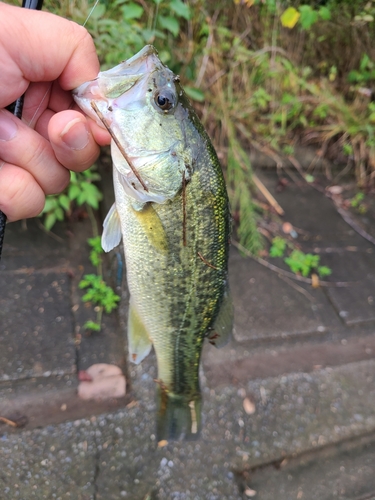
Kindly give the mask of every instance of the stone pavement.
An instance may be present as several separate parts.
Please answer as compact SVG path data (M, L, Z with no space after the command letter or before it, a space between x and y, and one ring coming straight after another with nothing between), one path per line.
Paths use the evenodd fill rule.
M194 442L170 443L160 449L155 441L155 360L153 354L137 367L126 363L125 329L127 309L126 289L118 312L104 316L103 332L86 336L81 326L94 312L80 302L77 284L83 274L90 272L86 240L92 230L88 220L59 225L54 236L45 233L37 220L7 225L0 277L0 417L25 419L26 425L18 430L0 424L0 499L143 500L147 499L236 500L246 499L375 500L375 248L342 220L329 199L309 186L291 184L277 194L275 172L258 173L285 210L285 220L303 230L297 241L307 250L319 252L322 264L330 266L334 272L328 281L350 281L352 286L316 288L282 277L232 249L229 274L235 303L235 329L232 341L221 350L205 345L201 374L204 403L204 425L201 440ZM103 402L83 402L77 398L77 372L99 362L118 364L126 374L129 390L125 398ZM374 209L357 220L373 234L375 226ZM108 256L108 278L116 279L116 254ZM272 262L285 268L280 258ZM104 196L110 205L110 192Z

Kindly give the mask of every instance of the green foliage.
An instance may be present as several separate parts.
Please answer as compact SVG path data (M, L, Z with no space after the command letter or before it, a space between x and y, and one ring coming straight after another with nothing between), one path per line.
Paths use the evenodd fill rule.
M271 248L270 246L269 255L272 257L282 257L284 254L287 247L287 242L284 238L277 236L273 238Z
M62 221L66 216L70 216L74 206L81 206L86 205L95 209L99 207L99 202L102 198L102 194L98 188L94 183L100 179L99 175L95 170L95 165L89 169L80 173L71 172L71 181L69 185L62 194L56 195L51 195L47 196L44 208L41 214L44 218L43 223L47 230L51 230L54 225L57 221Z
M300 14L301 14L300 18L300 22L302 29L307 30L311 28L311 26L317 22L319 17L318 12L313 8L309 5L301 5L299 8Z
M45 214L44 225L47 230L51 230L56 222L64 220L65 214L65 210L67 213L70 209L70 201L66 194L62 194L60 195L53 195L47 196L44 208L41 214Z
M285 157L293 155L295 143L302 138L335 157L342 153L350 157L349 168L352 164L360 186L375 182L375 105L358 91L365 85L370 87L374 77L375 52L373 38L375 2L366 0L314 2L300 2L268 0L237 0L216 4L199 0L188 2L180 0L102 0L88 21L87 27L94 38L103 69L110 67L133 55L147 43L154 43L162 59L175 72L179 74L189 97L194 100L226 170L232 209L239 222L238 231L242 244L256 252L262 245L256 230L257 208L250 194L252 172L247 153L251 145L272 157L279 166ZM92 4L70 0L47 0L46 9L83 24ZM49 227L70 208L81 200L74 190L49 205L46 213ZM312 182L316 173L312 171L304 178Z
M351 83L364 84L375 79L375 66L374 62L370 60L369 56L367 54L363 54L362 58L360 62L358 70L353 70L349 72L348 77L348 81Z
M227 176L228 185L234 187L234 191L230 191L231 205L232 210L237 210L239 214L239 221L237 230L241 244L252 253L256 255L261 250L263 246L260 235L257 230L257 220L256 207L252 199L251 190L251 176L252 174L250 162L248 156L234 135L230 135L230 147L228 155Z
M311 29L312 26L320 20L323 21L329 21L331 18L331 11L329 6L321 6L318 10L310 5L303 4L305 5L300 5L298 9L294 7L289 7L281 14L280 19L281 23L284 27L292 29L294 26L299 25L302 29L307 31Z
M327 276L331 274L331 269L326 266L319 265L320 261L320 256L311 254L310 253L306 254L299 250L293 249L289 256L284 259L284 261L295 274L301 274L305 277L309 276L312 272L316 272L321 277ZM270 257L283 257L288 247L292 247L285 238L277 236L273 238L269 253Z
M87 330L96 331L100 331L101 327L101 320L103 311L109 314L117 307L120 298L111 287L106 284L103 278L102 269L102 257L103 251L101 245L101 239L99 235L88 239L88 243L91 248L90 255L90 261L96 268L97 273L86 274L78 285L80 289L85 289L86 291L82 298L82 302L89 302L96 306L97 314L96 321L88 320L83 327Z
M362 192L358 192L350 201L350 203L351 207L356 208L357 208L364 199L364 195Z
M87 321L86 321L84 325L84 329L87 330L98 332L100 332L101 328L101 325L98 323L91 320Z
M94 38L98 53L104 68L110 67L130 57L140 50L145 44L152 43L158 47L162 56L164 48L169 48L172 39L177 39L185 23L191 19L191 8L181 0L155 0L147 3L135 2L128 0L115 0L106 2L100 6L100 12L90 16L86 26ZM88 14L81 12L81 18ZM165 54L169 57L169 50Z
M285 258L284 261L290 268L293 272L297 274L301 274L305 277L309 276L314 270L318 275L322 277L327 276L331 274L331 269L326 266L319 266L320 256L311 254L310 253L306 254L299 250L293 250L289 257Z
M106 313L110 313L113 309L117 307L117 304L120 299L118 295L114 292L112 288L107 285L104 281L102 277L95 274L87 274L82 279L79 284L79 288L88 290L82 298L83 302L90 302L93 304L103 308Z
M98 236L91 238L88 239L88 243L91 248L90 254L89 256L90 260L94 267L96 267L100 266L102 262L102 258L101 256L104 252L101 245L101 238Z
M365 197L364 193L360 192L358 192L350 201L350 206L356 210L356 211L362 215L366 213L367 209L366 204L363 203Z

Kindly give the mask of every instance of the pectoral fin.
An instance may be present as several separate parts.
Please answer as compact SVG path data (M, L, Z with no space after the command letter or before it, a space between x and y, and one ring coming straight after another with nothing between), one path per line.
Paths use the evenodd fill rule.
M216 319L214 324L213 329L208 338L210 343L214 345L218 348L220 348L226 345L230 339L233 328L233 303L231 294L228 288L224 295L223 301L218 315Z
M168 250L168 242L165 230L159 217L157 213L151 204L146 204L142 210L134 212L136 216L138 221L152 246L160 253L165 254Z
M129 358L131 362L138 364L148 355L152 347L152 343L149 337L146 329L138 313L131 302L129 307L128 328L128 342Z
M101 240L102 247L105 252L108 252L118 245L120 242L122 237L120 219L116 207L115 203L114 203L108 213L104 221L103 226L103 232Z

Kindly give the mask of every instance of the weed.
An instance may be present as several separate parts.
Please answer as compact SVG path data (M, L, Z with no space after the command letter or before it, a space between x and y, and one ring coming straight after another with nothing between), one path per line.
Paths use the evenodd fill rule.
M78 285L80 289L86 289L86 293L82 298L82 302L91 302L95 307L97 314L96 321L87 321L84 326L85 330L100 331L103 311L109 314L114 309L117 307L120 297L115 293L111 287L106 284L103 278L102 265L102 257L103 251L101 245L101 240L100 236L96 236L96 237L88 239L88 243L91 248L90 255L90 260L97 272L96 274L89 274L85 275Z
M372 62L367 54L364 54L360 62L358 70L351 70L348 75L348 81L351 83L361 84L365 84L375 78L375 66L373 62Z
M364 193L360 192L358 192L350 201L350 206L356 210L359 213L363 215L367 212L367 208L364 202L365 197Z
M251 194L251 167L248 150L254 148L271 156L280 168L286 156L293 155L295 142L301 139L318 147L323 157L336 158L338 154L347 156L349 168L353 166L360 187L375 182L375 108L371 100L371 84L374 74L375 49L372 40L375 11L374 3L363 0L347 1L329 0L323 4L270 0L248 0L216 3L199 0L185 3L181 0L155 0L148 2L133 0L103 0L93 13L86 25L94 39L104 69L132 55L148 42L156 45L162 60L180 75L189 97L198 103L198 110L225 167L232 207L239 215L239 234L243 245L255 254L261 248L261 238L256 234L257 212ZM86 0L47 0L46 8L82 24L91 7ZM49 228L71 208L71 197L66 195L46 205Z
M272 257L282 257L284 254L287 247L287 242L284 238L277 236L273 238L271 248L270 246L269 255Z
M62 221L66 216L70 216L75 205L80 207L86 205L98 210L99 202L102 198L102 194L98 188L94 183L100 179L100 175L96 171L96 167L94 166L89 169L80 173L71 172L71 181L69 185L62 194L56 195L51 195L47 196L44 208L41 214L44 218L43 223L47 230L51 230L54 225L57 221Z
M289 257L285 258L284 261L290 268L296 274L300 273L302 276L307 277L314 271L321 277L327 276L331 274L331 269L326 266L319 266L320 256L311 254L310 253L306 254L304 252L297 250L293 250Z
M321 277L330 275L332 271L329 267L320 265L320 256L309 253L305 253L296 249L283 238L278 236L272 239L272 244L269 251L269 255L272 257L283 257L288 247L292 249L290 255L283 260L295 274L302 274L305 278L315 272Z

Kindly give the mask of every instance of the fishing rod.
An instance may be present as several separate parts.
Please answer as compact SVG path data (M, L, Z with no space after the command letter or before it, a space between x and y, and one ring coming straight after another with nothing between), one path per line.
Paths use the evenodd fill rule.
M24 94L13 103L6 108L15 116L20 119L22 118L23 105L24 101ZM23 0L22 7L27 9L34 10L41 10L43 4L43 0ZM6 216L0 209L0 259L1 259L4 237L6 221Z

